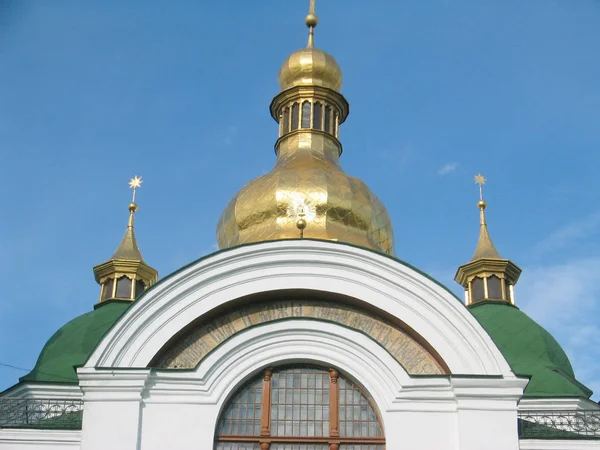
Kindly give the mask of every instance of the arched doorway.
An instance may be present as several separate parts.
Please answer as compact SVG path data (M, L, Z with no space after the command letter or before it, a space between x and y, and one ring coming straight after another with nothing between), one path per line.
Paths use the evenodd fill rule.
M223 410L218 422L215 438L215 450L385 450L384 431L378 414L368 395L354 383L337 370L311 365L295 365L267 369L243 385L230 399Z

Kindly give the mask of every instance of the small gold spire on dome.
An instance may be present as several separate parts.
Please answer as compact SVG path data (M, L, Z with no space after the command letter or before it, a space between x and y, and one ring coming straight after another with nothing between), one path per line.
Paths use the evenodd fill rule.
M511 261L502 258L492 242L488 231L485 211L487 204L483 197L483 187L487 180L483 175L479 174L474 177L475 182L479 187L479 200L477 204L480 211L480 232L475 254L469 263L460 266L455 276L455 280L465 288L465 299L467 307L484 301L499 301L514 304L514 287L521 273L521 269Z
M129 181L129 187L133 189L132 200L128 206L129 216L126 232L112 257L106 262L94 267L94 272L96 280L101 286L100 303L110 300L127 300L132 301L151 285L158 280L158 272L145 263L138 246L134 230L134 216L138 209L136 198L137 189L141 187L142 181L141 177L136 176Z
M144 261L138 246L134 231L134 216L138 209L137 205L135 202L137 189L141 187L142 182L142 178L137 176L137 175L129 181L129 187L133 189L132 200L128 207L130 213L126 232L121 242L111 259L123 259Z
M483 175L479 174L474 177L475 183L479 185L479 191L480 197L477 204L480 211L480 234L475 253L472 259L472 261L483 258L494 258L501 259L501 257L494 245L489 234L486 221L485 211L487 204L483 198L483 186L487 180Z

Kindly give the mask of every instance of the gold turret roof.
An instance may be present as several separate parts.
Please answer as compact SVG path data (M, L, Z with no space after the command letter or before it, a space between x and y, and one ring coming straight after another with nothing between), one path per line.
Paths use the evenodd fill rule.
M341 93L342 71L332 56L314 47L314 29L318 22L314 9L314 0L311 0L310 11L305 22L309 29L308 46L291 54L284 63L279 73L281 91L273 100L270 107L271 115L279 125L279 137L275 145L277 160L273 169L268 173L247 183L228 204L217 225L217 240L220 248L227 248L246 243L280 239L307 238L346 242L394 255L393 230L387 211L381 202L362 181L345 173L338 162L343 149L339 139L339 127L349 114L349 105Z
M111 259L134 260L143 261L143 258L139 249L134 230L134 216L138 208L136 203L132 202L129 205L129 212L130 212L128 224L126 232Z
M134 217L139 207L135 201L137 189L141 186L142 178L137 176L130 180L129 186L133 189L133 196L129 208L129 218L126 232L112 257L107 261L93 268L96 280L101 286L100 303L110 300L127 300L132 301L146 289L158 280L158 272L144 261L138 246L134 229Z
M475 252L473 256L472 261L485 258L494 259L501 259L501 257L494 245L490 237L485 216L485 210L487 206L486 202L481 198L478 204L480 211L480 233L479 238Z
M475 253L471 261L459 267L454 279L465 288L467 306L486 300L491 301L503 301L514 305L514 286L517 282L522 270L510 260L502 258L493 243L488 230L485 212L487 204L483 198L483 186L487 180L479 173L475 177L475 181L479 186L479 200L477 204L480 214L480 233Z

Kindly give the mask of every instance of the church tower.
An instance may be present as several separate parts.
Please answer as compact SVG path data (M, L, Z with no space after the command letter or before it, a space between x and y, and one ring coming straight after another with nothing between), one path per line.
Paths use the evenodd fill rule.
M134 217L139 205L135 202L137 189L141 186L142 178L135 176L128 185L134 190L132 200L129 206L129 218L126 232L112 257L107 261L93 268L96 281L100 284L101 288L99 304L111 300L120 300L133 301L150 286L158 281L158 272L144 261L138 246L134 230Z
M236 194L222 214L217 227L217 241L221 249L233 247L241 244L269 240L307 238L346 242L389 254L394 254L393 230L387 211L381 202L360 179L347 175L340 166L339 158L342 153L342 145L339 139L339 130L349 114L349 104L340 92L342 85L342 72L334 57L314 46L314 30L318 23L313 0L305 22L309 30L307 46L292 53L281 66L278 79L281 91L272 101L270 107L271 116L279 125L279 136L275 144L276 162L272 171L251 181Z
M514 293L514 286L517 282L522 270L510 260L502 258L491 240L487 226L485 211L487 204L483 198L483 186L487 180L479 173L475 178L475 182L479 185L480 198L477 204L480 211L480 234L475 253L470 262L460 266L455 276L455 281L465 288L465 304L469 306L485 301L503 302L513 305L515 304Z

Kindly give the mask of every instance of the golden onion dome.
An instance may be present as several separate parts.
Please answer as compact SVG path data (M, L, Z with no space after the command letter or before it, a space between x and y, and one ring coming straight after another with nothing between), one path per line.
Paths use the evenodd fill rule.
M280 69L278 78L281 91L297 86L319 86L339 91L342 85L342 71L333 56L321 50L315 48L307 47L294 52L287 58Z

